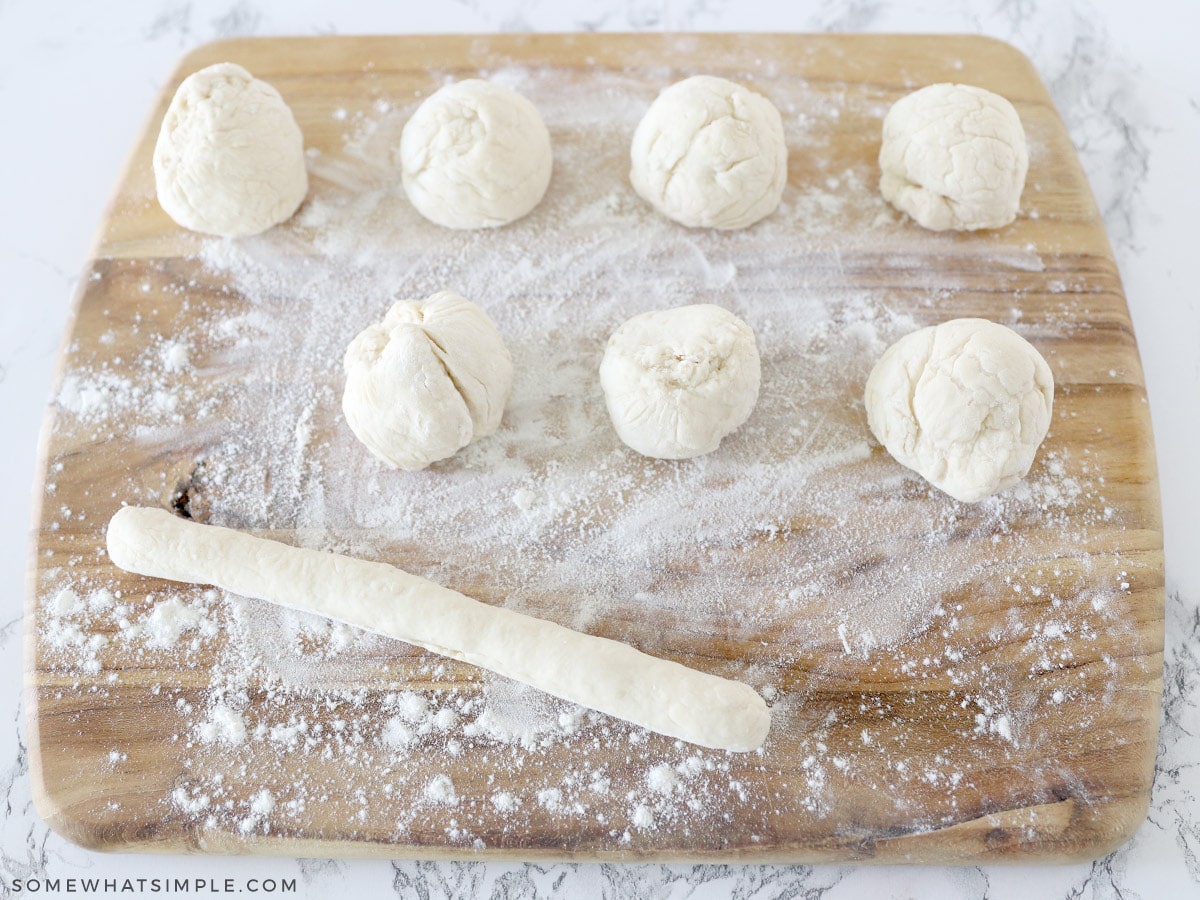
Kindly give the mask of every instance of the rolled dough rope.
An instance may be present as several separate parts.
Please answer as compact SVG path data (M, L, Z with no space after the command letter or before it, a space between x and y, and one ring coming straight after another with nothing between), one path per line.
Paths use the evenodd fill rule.
M562 626L481 602L387 564L296 547L222 527L199 524L159 509L127 507L114 514L107 531L108 555L117 566L131 572L181 582L212 584L231 592L341 621L494 671L554 695L672 737L708 747L736 751L753 751L764 743L771 721L765 702L752 687L645 654L621 642L573 631Z

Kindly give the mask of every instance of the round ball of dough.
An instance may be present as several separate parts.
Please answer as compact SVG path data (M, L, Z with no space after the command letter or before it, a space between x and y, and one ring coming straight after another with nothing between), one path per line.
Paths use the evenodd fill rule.
M722 439L746 421L756 403L760 382L760 361L753 333L746 323L719 306L702 304L640 314L624 322L610 337L600 368L600 379L610 417L620 438L634 450L648 456L667 459L689 458L714 451Z
M259 233L289 218L303 201L308 189L303 138L291 111L277 90L234 63L220 63L201 70L184 79L165 113L153 156L157 195L161 206L177 224L194 231L227 237L238 237Z
M932 84L898 100L885 116L879 162L882 173L880 184L882 194L889 202L930 230L970 230L998 228L1008 224L1016 217L1028 167L1028 152L1025 134L1018 113L1007 99L979 87L955 84Z
M736 83L714 76L695 76L671 85L660 93L638 125L631 146L631 181L635 191L662 213L685 226L733 229L748 227L777 209L787 178L787 153L781 117L775 106L763 96Z
M477 306L452 291L442 291L422 301L402 300L393 305L381 323L367 327L352 340L344 356L346 380L342 409L353 432L375 456L394 468L416 470L450 456L473 440L496 432L512 386L513 368L510 355L493 321Z
M963 502L976 502L1019 481L1027 473L1050 424L1054 391L1052 374L1043 357L1031 344L1007 327L986 320L969 318L949 321L908 334L887 349L870 374L865 388L865 403L870 430L898 462L922 475L937 488Z
M404 127L399 148L403 185L410 202L424 217L447 228L466 229L502 226L525 216L541 201L549 183L552 167L550 136L538 111L528 99L510 89L485 80L469 79L441 88L422 103Z

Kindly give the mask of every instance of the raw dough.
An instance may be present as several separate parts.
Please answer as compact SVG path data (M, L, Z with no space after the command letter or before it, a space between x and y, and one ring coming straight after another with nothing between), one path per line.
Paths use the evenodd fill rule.
M713 76L694 76L663 89L636 128L631 147L631 183L637 192L663 214L686 226L732 229L748 227L777 209L787 179L787 152L781 117L774 105L762 95L733 82Z
M234 593L325 616L497 672L567 700L621 718L661 734L720 750L752 751L764 744L771 719L765 702L751 687L644 654L617 641L575 632L558 625L486 604L386 564L290 546L225 528L198 524L161 510L127 507L114 514L107 531L107 550L114 564L127 571L182 582L212 584Z
M1018 113L1007 99L981 88L956 84L933 84L910 94L895 103L885 117L879 162L882 172L880 187L884 198L930 230L968 230L997 228L1008 224L1016 217L1028 167L1028 152L1025 134Z
M393 305L381 323L369 326L352 340L344 356L346 382L342 409L352 430L374 455L392 467L414 471L449 456L473 440L494 433L499 426L512 385L513 369L510 354L493 322L482 309L452 291L442 291L422 301L402 300Z
M426 218L447 228L466 229L502 226L526 215L540 202L548 186L552 168L551 138L538 111L528 99L508 88L484 80L469 79L443 87L424 101L404 127L399 148L403 185L411 203Z
M600 378L610 416L617 433L627 445L646 456L675 459L693 457L715 450L723 437L735 430L748 418L756 403L760 382L760 362L754 336L747 324L720 306L702 304L640 314L626 321L611 335L600 368Z
M153 155L157 195L161 206L177 224L194 231L227 237L257 234L289 218L303 201L308 187L302 134L288 106L276 90L234 63L220 63L201 70L184 79L170 104L162 124Z
M914 470L949 495L964 502L976 502L1019 481L1027 473L1050 424L1054 390L1051 370L1037 349L1009 328L983 319L956 319L911 333L890 346L870 373L865 390L865 404L871 431L899 463Z

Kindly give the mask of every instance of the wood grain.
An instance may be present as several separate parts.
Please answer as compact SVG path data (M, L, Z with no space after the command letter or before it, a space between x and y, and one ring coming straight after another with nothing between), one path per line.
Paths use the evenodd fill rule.
M851 92L885 105L920 84L959 80L996 90L1013 101L1038 145L1023 208L1038 208L998 234L932 236L913 225L895 233L885 251L857 241L836 259L799 250L768 272L740 271L743 290L770 293L781 280L885 292L920 323L991 312L1019 294L1022 326L1054 368L1057 388L1050 450L1083 456L1102 480L1105 517L1089 505L1068 526L1033 509L1009 525L1027 549L1016 567L990 564L983 515L964 507L951 536L972 564L963 584L943 601L958 612L959 669L1020 685L1022 734L1017 744L979 727L978 685L964 685L949 662L913 671L911 659L940 659L947 645L936 627L920 632L899 653L847 654L834 633L796 645L787 631L750 635L713 617L647 613L622 605L588 629L708 671L740 678L748 665L773 672L780 712L765 755L731 755L705 789L727 816L638 832L622 802L599 803L604 820L585 824L530 810L517 827L482 808L471 827L481 846L450 839L439 820L418 817L399 835L395 817L414 804L423 770L368 807L355 798L377 790L389 758L378 747L357 749L352 760L276 753L259 744L218 760L180 737L180 705L202 706L221 638L186 659L133 653L118 639L97 651L97 673L63 666L46 636L46 603L65 573L115 586L125 602L144 608L163 585L113 570L102 554L104 524L122 502L154 502L204 518L221 497L203 491L203 465L216 436L182 426L151 441L50 408L44 428L27 600L26 685L32 773L38 810L55 830L81 845L104 850L446 858L965 863L1095 858L1130 838L1147 811L1159 716L1164 618L1159 497L1149 416L1137 346L1115 262L1085 176L1046 90L1025 58L1004 43L978 37L742 35L509 35L235 40L204 46L186 57L164 89L120 181L81 282L73 324L60 356L59 377L98 366L140 377L121 362L137 356L140 326L186 323L197 306L235 311L247 302L194 258L202 239L176 227L154 201L150 154L167 101L187 73L230 59L275 85L294 109L310 148L336 155L344 133L333 111L367 111L376 98L423 95L441 80L512 65L546 68L581 86L596 69L643 74L663 82L695 72L799 79L823 97ZM251 835L187 812L166 800L199 766L229 771L229 802L244 804L262 786L283 797L299 776L324 788L304 812ZM471 667L448 662L444 677L430 678L428 654L399 645L374 650L353 669L322 668L324 685L361 689L363 717L383 716L383 695L404 685L432 693L480 690ZM453 782L463 798L528 788L531 772L512 763L522 752L505 749L455 763ZM859 593L900 542L915 545L922 535L886 534L820 581L829 603ZM877 149L877 122L848 116L831 125L838 152L867 163ZM398 541L382 556L422 571L475 548ZM263 378L250 360L206 369L190 389L219 398L224 387ZM781 544L764 530L743 555L747 594L771 571ZM1071 625L1061 639L1070 664L1040 666L1036 635L1053 621ZM811 733L820 729L823 759L862 761L844 770L828 765L821 804L812 803ZM800 509L784 521L793 542L818 541L833 516ZM614 799L638 788L618 748L600 747L592 756L609 760ZM529 759L538 771L572 770L577 747L552 745ZM803 148L792 148L788 179L794 191L820 176ZM706 576L697 559L677 558L663 567L663 584ZM568 592L529 598L530 610L556 619L572 603ZM944 501L907 488L898 499L917 521ZM504 602L498 587L483 579L452 585L487 602ZM836 477L854 477L886 462L877 446L870 458L846 464ZM265 534L292 543L298 536L282 507ZM1013 267L1004 254L1036 247L1040 268ZM670 741L652 736L639 746L645 759L670 750ZM1106 594L1102 619L1092 606L1099 585L1129 584ZM926 298L949 280L959 287L931 307ZM272 703L266 684L250 701L266 715ZM771 803L738 801L735 782ZM956 784L934 776L949 768L968 775ZM282 363L273 377L306 379ZM867 730L879 758L863 752ZM1013 592L1023 579L1040 592Z

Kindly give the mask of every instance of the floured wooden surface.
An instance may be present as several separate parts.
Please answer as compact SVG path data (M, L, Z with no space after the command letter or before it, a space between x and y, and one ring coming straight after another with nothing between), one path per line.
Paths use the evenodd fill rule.
M228 58L276 85L294 108L310 149L311 195L295 220L260 237L231 243L181 233L154 203L149 158L158 117L136 151L85 283L46 442L46 480L30 599L29 684L41 812L69 838L103 848L336 855L943 861L1096 856L1131 833L1147 804L1161 677L1162 570L1157 488L1140 365L1118 276L1076 157L1037 77L1015 50L979 38L757 36L247 40L200 49L177 75ZM102 556L104 524L121 503L175 506L195 518L398 565L464 592L754 685L772 705L773 731L762 754L726 754L675 743L436 656L247 600L122 574ZM955 503L900 467L870 438L860 397L868 370L891 341L920 326L970 314L1012 325L1048 358L1058 385L1051 433L1024 485L974 507ZM517 382L500 432L422 473L392 473L373 460L340 419L341 356L350 338L396 300L446 289L458 290L493 316L514 355ZM648 460L624 448L610 428L595 372L608 334L630 314L693 302L720 303L754 328L763 360L763 391L751 420L712 455L683 463ZM778 213L744 233L690 232L652 213L627 186L628 138L660 87L701 71L749 82L777 103L787 124L790 182ZM1031 139L1031 170L1018 222L986 235L929 234L889 209L876 192L879 123L890 102L914 87L946 79L978 84L1012 99ZM531 216L505 229L459 234L425 223L405 201L392 155L406 116L444 80L482 74L514 87L538 105L555 141L555 170L548 196Z

